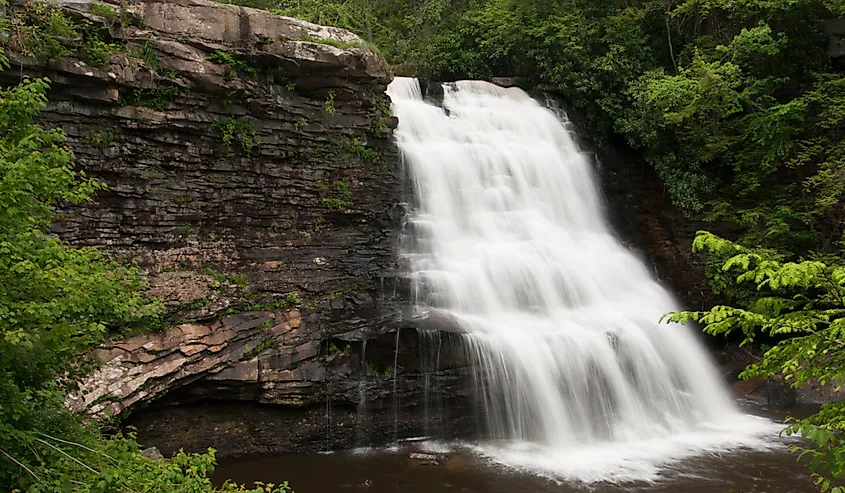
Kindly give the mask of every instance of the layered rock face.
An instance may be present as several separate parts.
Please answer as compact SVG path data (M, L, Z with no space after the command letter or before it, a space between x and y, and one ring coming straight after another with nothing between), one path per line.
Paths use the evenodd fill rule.
M382 93L392 77L381 56L357 44L354 35L255 10L202 1L154 2L137 3L128 8L138 25L114 34L125 38L125 48L100 69L73 57L47 63L19 55L12 60L28 75L46 75L54 81L45 120L62 127L69 136L80 168L109 186L92 204L69 212L56 231L75 244L100 247L138 262L150 275L155 294L183 311L180 318L206 318L223 309L240 305L271 304L292 292L305 303L328 301L347 318L358 308L372 308L380 285L379 276L392 265L394 231L401 216L396 152L389 137L396 120L388 115L389 102ZM108 22L87 12L86 4L71 4L64 9L72 15ZM204 269L211 278L192 275Z
M13 84L22 76L47 76L53 81L43 122L64 129L80 169L108 186L90 204L65 210L55 232L76 245L97 247L138 265L150 280L150 294L165 301L164 331L110 344L95 354L105 363L68 402L72 407L98 415L128 414L156 399L145 412L180 413L168 404L191 404L221 411L219 420L235 419L222 400L272 406L286 427L334 402L356 417L359 407L379 413L395 389L402 406L423 409L418 350L416 331L397 338L402 300L401 285L395 276L395 246L404 211L398 152L391 138L395 125L384 90L393 77L383 59L353 34L257 10L201 0L141 1L126 6L73 1L60 4L60 11L85 34L85 39L52 39L64 47L64 56L35 56L28 48L34 39L14 34L8 42L13 69L0 74L4 84ZM233 449L225 436L207 443L166 440L176 432L172 425L156 438L155 426L169 419L146 420L142 412L131 419L141 425L140 438L167 449L201 450L208 445ZM96 64L86 53L94 41L121 47ZM35 17L33 4L22 3L9 7L19 26ZM184 431L192 436L212 436L215 425L210 419ZM326 431L308 435L305 426L297 446L314 449ZM295 445L269 435L264 446L284 450ZM407 374L406 383L394 384L393 372Z
M324 450L385 444L398 438L432 433L442 437L457 436L473 431L482 414L471 411L474 378L460 335L398 324L381 326L376 332L358 331L329 336L317 325L304 320L299 310L272 310L229 315L216 322L183 324L161 333L146 334L110 344L94 352L102 364L67 401L72 408L101 416L115 415L157 397L154 404L129 416L129 422L139 430L141 440L169 454L183 448L197 452L212 447L225 455Z

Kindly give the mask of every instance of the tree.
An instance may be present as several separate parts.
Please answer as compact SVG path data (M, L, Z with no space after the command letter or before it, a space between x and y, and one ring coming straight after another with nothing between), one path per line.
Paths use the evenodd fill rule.
M812 381L835 385L838 390L845 381L845 264L840 257L826 256L794 262L788 261L772 250L746 248L706 232L699 232L694 242L694 250L709 252L708 275L714 292L727 296L736 306L716 306L707 311L674 313L667 317L669 321L683 323L693 320L701 324L705 332L717 336L740 332L744 337L743 344L751 343L763 335L781 341L765 352L761 361L747 367L740 377L746 379L758 376L768 378L779 376L796 388ZM806 419L792 421L784 433L797 434L810 440L809 446L794 446L793 450L803 456L810 455L810 471L822 491L845 492L845 439L840 435L845 429L845 401L825 404L819 412Z

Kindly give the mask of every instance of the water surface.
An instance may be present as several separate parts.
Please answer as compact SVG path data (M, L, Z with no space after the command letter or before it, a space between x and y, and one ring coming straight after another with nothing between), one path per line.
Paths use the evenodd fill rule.
M227 477L243 484L258 480L278 483L287 479L296 493L332 493L355 492L380 493L606 493L629 492L656 493L730 493L734 491L748 493L811 493L816 491L807 476L807 469L782 447L768 451L742 451L726 454L717 452L665 467L652 482L636 481L623 483L563 481L503 467L464 449L452 450L439 465L427 465L409 458L410 453L428 447L404 446L399 449L337 452L326 454L300 454L228 460L222 462L215 476L217 482Z

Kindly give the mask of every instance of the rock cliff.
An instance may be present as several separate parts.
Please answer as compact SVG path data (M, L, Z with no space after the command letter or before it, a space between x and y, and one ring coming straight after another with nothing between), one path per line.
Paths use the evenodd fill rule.
M43 122L64 129L80 170L108 185L91 204L66 209L54 232L74 244L102 248L120 258L137 263L150 281L150 294L163 300L167 309L161 332L107 345L95 354L105 363L69 402L75 408L97 414L125 414L166 393L182 394L161 403L225 399L276 404L303 410L325 404L335 362L347 361L338 372L363 372L354 379L355 390L337 387L348 402L360 402L359 382L368 382L365 360L354 362L347 344L356 345L356 356L367 338L386 337L393 348L401 302L401 282L395 277L395 245L404 212L398 153L391 138L396 124L385 89L393 77L383 58L352 33L252 9L201 0L139 1L126 6L77 0L63 0L56 9L28 1L11 5L5 13L14 28L4 40L12 68L0 74L5 85L26 77L49 77L53 83ZM369 360L373 388L363 399L383 399L386 391L377 388L388 367L388 360Z

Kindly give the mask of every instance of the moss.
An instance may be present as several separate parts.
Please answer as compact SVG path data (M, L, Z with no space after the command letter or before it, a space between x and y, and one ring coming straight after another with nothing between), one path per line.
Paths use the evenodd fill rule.
M177 205L184 205L189 202L191 198L189 193L184 192L182 193L176 194L170 197L171 202Z
M242 360L247 360L251 359L265 351L269 349L277 348L279 344L277 340L273 338L269 338L260 342L258 345L251 349L244 351L242 358ZM272 320L268 320L265 324L269 322L268 326L272 326ZM262 324L262 328L264 328Z

